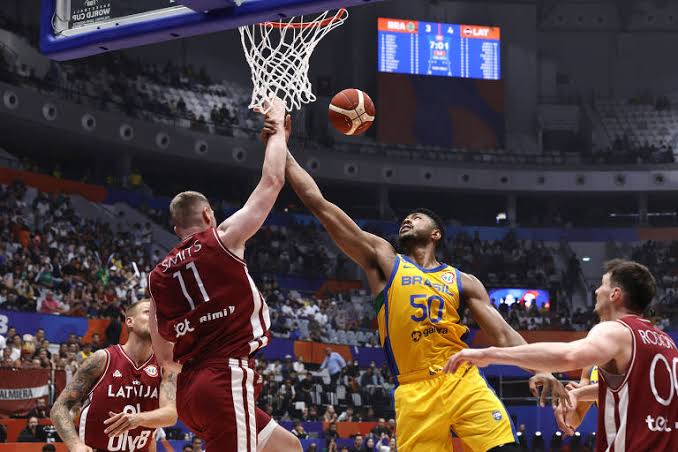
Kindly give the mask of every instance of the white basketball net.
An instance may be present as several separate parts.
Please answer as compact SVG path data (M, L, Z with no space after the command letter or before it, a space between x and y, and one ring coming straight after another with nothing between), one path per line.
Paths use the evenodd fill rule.
M348 16L347 10L342 9L333 14L328 10L311 21L305 21L303 16L284 21L262 23L239 27L243 47L247 61L251 69L253 88L252 98L249 108L267 112L270 100L276 96L282 99L286 105L288 111L301 108L303 104L314 102L316 98L312 91L312 86L308 78L309 64L311 56L317 45L325 35L345 22Z

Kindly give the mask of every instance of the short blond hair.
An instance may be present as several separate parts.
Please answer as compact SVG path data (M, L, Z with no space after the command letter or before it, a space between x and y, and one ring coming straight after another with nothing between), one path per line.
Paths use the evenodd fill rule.
M126 308L125 312L125 316L126 318L133 317L137 314L137 309L144 303L150 303L151 300L148 298L144 298L135 302Z
M178 194L172 199L169 209L172 222L175 226L182 228L186 228L200 225L200 213L205 204L209 207L210 204L207 198L201 193L194 191L186 191Z

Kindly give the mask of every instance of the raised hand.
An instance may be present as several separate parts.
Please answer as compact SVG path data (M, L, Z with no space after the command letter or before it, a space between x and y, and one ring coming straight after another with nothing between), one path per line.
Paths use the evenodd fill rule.
M263 143L267 144L269 138L278 131L276 122L268 118L265 118L264 126L260 133L260 137ZM286 141L290 142L289 141L292 131L292 120L291 115L287 114L285 118L284 126L285 132Z

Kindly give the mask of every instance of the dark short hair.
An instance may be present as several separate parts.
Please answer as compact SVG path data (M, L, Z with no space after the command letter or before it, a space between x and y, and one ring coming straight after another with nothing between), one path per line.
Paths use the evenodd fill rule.
M656 292L656 281L649 269L645 266L637 262L620 259L615 259L605 263L604 268L605 274L610 273L610 282L612 286L619 287L625 295L627 308L636 313L642 314L652 302Z
M444 243L445 237L444 221L437 213L429 209L425 208L417 208L409 212L407 216L414 214L419 213L423 214L429 217L434 223L436 227L441 232L441 238L438 244Z

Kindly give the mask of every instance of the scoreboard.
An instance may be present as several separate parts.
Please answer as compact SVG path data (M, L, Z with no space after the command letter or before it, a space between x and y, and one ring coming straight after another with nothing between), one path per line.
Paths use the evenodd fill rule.
M491 80L499 80L501 75L500 66L500 28L474 25L435 23L400 19L378 18L379 59L378 68L380 72L468 78Z

